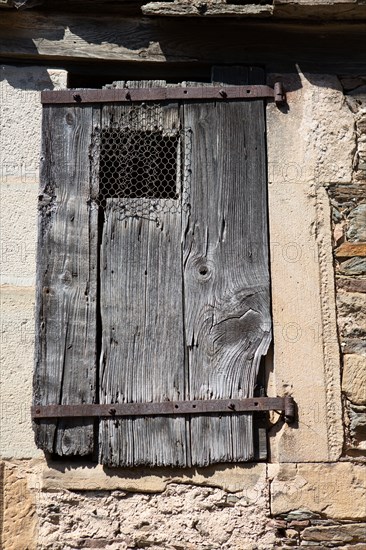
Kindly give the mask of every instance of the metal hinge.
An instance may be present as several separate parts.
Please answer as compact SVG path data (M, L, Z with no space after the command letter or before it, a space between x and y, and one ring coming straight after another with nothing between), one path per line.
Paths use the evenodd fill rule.
M44 104L69 104L102 103L124 103L152 101L177 100L226 100L239 99L243 100L268 99L272 99L277 105L281 105L286 102L286 98L282 83L276 82L273 89L268 85L224 86L215 86L171 87L106 89L96 90L94 89L42 91L41 96L41 102Z
M32 407L32 420L48 418L62 418L67 417L71 418L90 417L115 418L115 417L136 416L187 415L192 415L214 413L236 413L266 411L275 410L283 412L285 421L289 423L295 419L295 404L292 397L259 397L239 399L198 400L188 401L167 401L155 403L88 404L70 405L36 405Z

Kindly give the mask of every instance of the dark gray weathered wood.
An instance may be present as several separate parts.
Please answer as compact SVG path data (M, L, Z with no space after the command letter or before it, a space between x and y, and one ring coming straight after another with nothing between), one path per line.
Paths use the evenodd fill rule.
M92 107L73 107L56 106L43 108L43 142L39 215L38 265L37 286L37 323L35 381L34 403L40 405L91 403L95 402L96 366L97 223L97 207L89 200L97 184L89 157L94 125L98 122L99 112ZM42 421L35 426L37 446L51 453L55 452L60 455L85 455L93 452L93 424L90 419L78 420Z
M189 394L191 399L213 399L252 396L261 356L266 353L271 339L271 326L268 257L264 107L262 102L190 103L184 106L185 125L192 128L192 162L191 211L186 220L184 249L185 326L188 355ZM250 414L236 415L215 415L191 418L192 465L203 465L215 462L242 461L253 459L252 418ZM215 82L220 76L214 75Z
M123 205L128 206L133 199L111 199L107 199L102 244L101 281L102 353L100 367L100 403L145 402L184 399L183 298L182 293L181 246L181 213L164 211L164 199L151 199L151 215L128 217L124 215ZM186 437L186 421L184 417L148 417L117 420L101 420L100 425L100 461L104 464L117 466L146 465L173 465L186 466L189 462ZM179 127L177 103L173 103L160 108L161 124L165 128ZM103 111L103 121L107 126L112 118L115 123L131 108L127 106L104 106ZM142 86L162 85L161 80L138 83ZM154 205L162 209L156 215ZM139 84L130 82L131 88Z
M76 60L81 63L89 63L91 73L95 74L95 63L101 71L104 62L126 61L141 64L140 75L146 75L146 70L151 70L147 63L162 63L157 70L165 72L164 62L181 64L222 63L256 63L264 65L272 72L277 72L284 67L296 73L295 61L303 71L365 74L366 66L364 51L365 22L333 22L320 26L315 22L291 22L277 21L272 24L262 21L241 21L237 18L190 19L189 23L178 18L157 18L123 17L115 14L109 15L94 14L85 9L83 14L51 14L28 11L3 10L0 20L0 58L33 61L45 60L63 64L66 60ZM124 76L136 68L126 65L111 66L111 74L123 71ZM184 68L185 75L191 75L191 69Z
M53 106L44 109L44 161L42 179L38 313L41 331L38 339L35 404L42 404L113 403L129 403L208 399L227 399L253 396L260 359L266 353L271 337L267 212L264 101L245 102L237 101L192 101L180 107L177 102L161 104L157 112L164 135L182 124L192 137L191 157L181 162L179 147L176 152L176 186L178 197L172 200L157 196L146 201L144 214L126 215L136 198L119 194L113 188L98 199L103 202L104 219L98 218L97 196L99 172L97 145L93 148L93 128L100 123L102 127L116 126L128 114L135 130L139 130L150 111L127 105L104 105L102 112L90 106L75 107ZM252 414L215 414L209 415L101 419L99 429L99 461L105 465L202 466L216 462L248 461L254 458ZM90 420L81 421L65 419L58 422L42 421L37 429L37 442L44 450L61 454L87 454L93 451L93 427ZM221 85L262 83L262 71L250 68L236 67L214 71L212 81ZM96 375L97 276L99 243L101 248L99 294L101 342L99 371ZM182 208L181 171L190 176L189 205ZM119 83L120 86L162 86L161 81ZM99 383L99 396L95 395L96 378Z

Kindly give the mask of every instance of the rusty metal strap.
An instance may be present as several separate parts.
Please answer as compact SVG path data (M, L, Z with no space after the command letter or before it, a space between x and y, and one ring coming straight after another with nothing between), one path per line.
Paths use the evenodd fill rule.
M44 104L74 104L97 103L124 103L152 101L177 100L226 100L237 99L246 100L261 99L265 98L274 100L276 104L282 104L286 101L285 94L283 90L282 83L278 82L272 88L266 85L228 86L222 87L216 86L198 87L166 87L126 89L92 89L70 90L42 91L41 96L41 102Z
M237 413L274 410L283 411L286 419L289 423L294 418L295 406L293 399L289 396L284 397L264 397L237 399L204 400L186 401L167 401L156 403L138 403L100 404L58 405L32 406L32 416L33 420L48 418L105 417L109 418L131 416L148 416L220 413Z

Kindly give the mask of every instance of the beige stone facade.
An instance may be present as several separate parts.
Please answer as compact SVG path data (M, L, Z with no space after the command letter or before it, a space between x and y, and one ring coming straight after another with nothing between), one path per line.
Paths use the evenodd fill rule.
M366 197L362 190L366 180L365 148L366 136L365 80L302 73L282 75L290 111L286 112L269 103L267 110L269 212L274 340L273 362L268 362L268 395L292 395L297 405L298 422L288 426L273 412L269 434L270 459L268 463L214 466L198 470L146 469L105 469L90 462L48 462L34 444L30 415L33 363L36 212L41 126L40 90L67 87L67 71L46 67L18 67L8 64L1 66L0 103L1 132L0 141L1 228L2 236L1 306L0 485L0 529L3 550L106 548L113 550L135 548L264 550L277 547L314 547L365 548L366 495L365 452L365 334L365 257L337 258L337 247L344 242L363 242ZM270 85L278 75L269 75Z

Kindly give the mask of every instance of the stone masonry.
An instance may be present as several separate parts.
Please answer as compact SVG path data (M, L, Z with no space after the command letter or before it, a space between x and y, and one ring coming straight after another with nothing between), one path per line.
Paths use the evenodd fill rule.
M340 78L345 94L345 100L355 118L356 139L353 164L354 170L349 184L329 187L329 192L332 208L332 217L337 295L338 326L342 358L342 389L344 408L344 419L346 431L344 453L349 456L366 457L366 77ZM356 244L357 250L350 247L352 243Z

